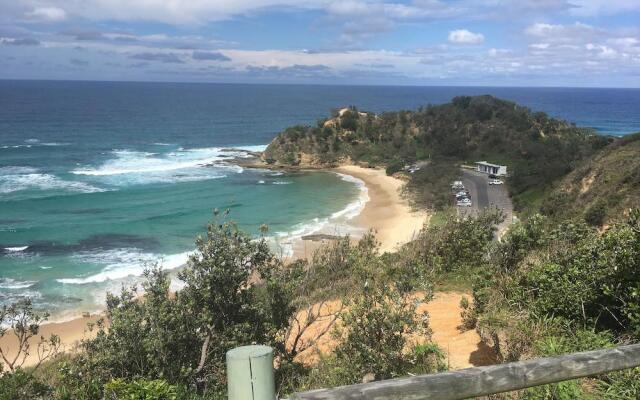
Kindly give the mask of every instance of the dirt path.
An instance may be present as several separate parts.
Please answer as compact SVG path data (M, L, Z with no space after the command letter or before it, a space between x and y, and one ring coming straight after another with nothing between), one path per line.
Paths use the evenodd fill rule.
M460 330L462 323L460 302L464 294L455 292L440 292L435 294L434 298L431 302L418 306L418 313L426 310L429 314L429 323L433 332L432 339L444 352L447 357L447 362L451 370L467 368L474 366L487 365L495 363L490 348L482 343L478 334L474 329L464 331ZM297 360L308 365L318 362L319 354L328 354L337 344L330 334L325 334L313 347L298 355ZM320 332L325 332L331 323L331 318L323 317L316 321L306 330L301 339L304 342L314 337ZM326 316L336 311L340 308L340 301L331 301L322 305L322 314ZM299 316L301 321L305 320L304 311Z
M453 370L495 363L492 354L491 349L482 343L475 329L463 331L460 329L462 324L460 302L464 294L454 292L441 292L435 294L434 299L426 305L421 306L420 310L426 309L429 314L429 323L433 332L432 339L444 351L448 358L449 368Z

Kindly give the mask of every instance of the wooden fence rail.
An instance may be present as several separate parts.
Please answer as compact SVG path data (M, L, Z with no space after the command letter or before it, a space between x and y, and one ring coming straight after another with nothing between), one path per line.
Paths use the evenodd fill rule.
M609 349L576 353L554 357L542 358L483 367L470 368L456 371L396 379L311 391L292 395L291 400L353 400L357 399L378 400L457 400L523 389L557 382L607 373L640 366L640 343Z

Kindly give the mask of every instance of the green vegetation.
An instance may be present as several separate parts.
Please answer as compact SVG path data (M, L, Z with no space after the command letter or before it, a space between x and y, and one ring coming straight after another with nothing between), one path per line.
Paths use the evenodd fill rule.
M197 239L197 250L180 276L186 287L170 295L167 274L155 266L148 270L141 300L131 288L108 298L106 317L108 324L97 323L98 337L83 342L79 353L62 355L35 368L15 368L0 375L0 399L221 399L225 397L224 353L227 349L249 343L270 344L277 352L277 386L281 396L296 391L445 370L443 353L430 340L429 316L417 313L417 305L432 298L434 286L453 281L472 286L473 302L462 302L464 327L478 330L485 344L491 346L499 360L506 361L608 347L639 340L640 329L640 211L632 211L627 219L602 232L584 223L560 222L538 214L514 225L500 241L494 241L495 225L503 218L499 212L489 210L478 217L459 220L452 215L440 215L440 223L425 227L416 240L403 246L397 253L379 254L374 234L367 234L357 244L344 237L320 248L311 259L282 265L270 252L263 238L253 239L228 222L212 222L205 237ZM640 393L640 369L520 391L501 398L544 399L635 399ZM336 344L334 352L321 358L312 368L298 363L295 358L325 335L330 335ZM32 312L23 322L36 333L42 318ZM323 331L309 329L319 319L332 321ZM338 302L338 307L329 313L323 305ZM20 313L4 313L4 318ZM308 318L297 318L302 311Z
M640 336L640 275L637 270L640 263L640 211L635 210L625 222L617 223L605 232L601 233L585 224L568 222L556 223L540 215L535 215L525 222L515 225L501 242L494 244L488 253L482 268L478 267L473 290L474 304L465 315L467 324L477 328L486 343L492 346L501 360L507 361L608 347L631 341L637 341ZM577 381L526 391L522 397L541 399L587 398L633 399L640 395L640 369L601 377L591 382Z
M418 205L436 208L446 207L449 203L438 196L447 189L451 180L456 178L458 164L484 160L506 164L511 172L509 185L516 207L523 208L529 206L524 197L527 191L546 189L555 181L570 172L578 163L606 145L608 140L589 131L549 117L545 113L531 111L514 103L489 96L455 97L451 103L435 106L429 106L413 111L386 112L380 115L359 112L353 107L326 120L319 121L316 126L299 126L287 129L276 137L265 151L264 157L267 162L288 165L332 165L349 160L371 166L385 166L390 174L401 170L402 166L422 160L429 161L419 172L411 175L410 188Z
M170 293L168 274L154 265L146 271L142 295L136 287L125 288L117 295L108 294L106 317L94 326L96 338L82 341L80 352L61 356L31 369L15 365L0 376L0 399L223 399L226 393L225 352L231 348L252 343L268 344L275 349L278 366L276 373L278 390L284 394L303 388L360 382L368 374L378 379L404 375L413 371L435 371L443 367L442 354L429 341L430 333L427 316L416 318L416 292L424 299L432 296L430 273L425 264L379 254L376 238L370 233L354 245L347 236L319 249L311 260L284 265L272 254L264 238L255 238L241 232L233 223L217 220L208 226L207 235L196 240L197 249L179 275L185 286L177 293ZM313 370L301 365L294 358L325 334L334 336L340 343L334 355L323 359ZM3 324L19 318L13 326L19 336L21 325L35 336L44 317L32 312L29 302L19 307L9 307L2 312ZM327 317L333 322L325 332L310 331L312 322ZM343 306L327 315L321 304L336 300ZM305 322L298 318L298 312L307 312ZM411 341L414 336L420 338L420 343Z
M637 194L640 183L640 134L612 141L490 96L456 98L449 104L375 116L351 108L315 127L293 127L278 135L264 154L268 163L328 165L348 159L371 165L385 165L389 174L401 172L406 164L421 161L405 189L418 207L426 203L439 210L414 240L393 253L380 254L374 233L365 234L356 244L345 236L319 248L311 259L284 264L272 253L263 236L251 237L217 214L204 237L196 239L197 250L179 276L186 286L176 293L169 293L169 275L156 265L146 271L142 294L135 286L108 296L105 317L93 327L97 337L82 342L79 353L58 355L59 338L38 338L40 325L48 316L36 313L28 300L0 310L0 337L15 334L21 355L40 353L41 362L24 369L24 357L12 358L0 347L5 369L0 371L0 399L225 399L225 351L251 342L271 345L277 353L276 383L280 398L296 391L444 370L444 354L432 343L428 316L416 313L418 303L432 299L434 289L471 289L474 301L462 301L464 328L475 329L501 362L614 346L640 340L640 214ZM505 162L511 167L510 188L523 213L499 241L494 229L504 216L496 210L486 210L475 218L459 219L450 207L449 183L457 177L459 163L479 159ZM640 368L591 378L530 389L495 397L522 399L640 399ZM311 367L298 363L298 356L329 336L335 341L334 353L323 356ZM330 321L326 329L311 329L319 320Z
M640 198L638 190L640 186L640 134L634 134L618 139L591 158L584 161L574 170L556 184L553 190L543 198L540 210L545 214L557 220L568 219L586 222L591 225L598 227L612 222L624 220L628 209L640 207Z

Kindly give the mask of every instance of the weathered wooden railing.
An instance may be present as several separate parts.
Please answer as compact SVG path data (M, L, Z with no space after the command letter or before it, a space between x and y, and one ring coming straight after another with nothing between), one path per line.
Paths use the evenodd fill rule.
M576 353L554 357L542 358L483 367L470 368L456 371L387 380L355 385L316 390L292 395L291 400L391 400L453 400L470 398L518 390L552 383L602 374L640 366L640 343L609 349Z

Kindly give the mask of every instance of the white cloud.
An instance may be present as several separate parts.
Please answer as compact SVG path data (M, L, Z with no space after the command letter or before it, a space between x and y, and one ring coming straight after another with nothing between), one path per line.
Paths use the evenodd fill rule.
M545 43L582 43L589 40L595 40L606 35L605 31L590 25L579 22L572 24L565 25L561 24L535 23L529 26L525 29L525 34L538 40L542 40Z
M341 29L340 44L348 46L360 46L363 41L379 34L390 31L400 24L421 22L452 17L463 13L463 9L437 0L415 0L407 4L396 2L390 2L374 0L351 0L337 1L333 0L324 10L327 14L330 22Z
M460 29L458 30L454 30L449 32L448 39L449 42L459 44L479 44L484 42L484 35L478 33L474 33L469 31L465 29Z
M545 50L549 48L550 44L548 43L532 43L534 44L530 44L529 46L531 49L540 50Z
M3 52L18 59L29 51L55 69L54 59L59 56L58 64L66 64L83 48L82 60L89 62L86 69L98 69L110 63L124 67L133 63L131 58L142 59L148 68L193 76L203 71L222 71L243 78L250 71L284 76L289 72L311 77L345 76L359 69L376 69L362 66L384 65L401 75L413 79L459 79L463 84L467 78L482 82L483 77L501 78L521 74L543 77L616 76L637 76L640 69L640 30L632 27L602 28L580 22L560 24L568 15L605 2L578 0L459 0L453 2L430 0L114 0L0 0L0 32ZM254 17L264 10L286 13L298 13L302 10L313 10L314 24L309 28L314 31L324 30L317 38L302 44L316 50L293 50L280 42L274 45L289 49L267 48L256 49L249 43L215 41L201 24L242 16ZM486 42L482 33L461 29L444 32L448 40L429 44L426 49L411 49L413 41L402 42L395 37L391 48L403 51L366 50L368 41L376 35L391 31L402 25L411 29L434 20L452 18L460 25L483 31L479 22L499 24L508 19L507 27L529 25L499 48L472 46ZM159 28L158 35L140 28L139 21L161 22L177 26L170 29ZM57 21L70 20L58 29L34 29L33 21ZM610 0L613 8L622 9L624 1ZM341 39L323 42L328 31ZM73 31L77 27L94 27L95 31ZM511 23L510 18L520 18L516 23ZM333 51L316 51L324 47ZM13 32L8 28L25 30Z
M41 20L46 21L60 21L65 19L67 15L64 9L56 7L38 7L27 13L27 16L31 19Z
M615 15L623 12L636 11L640 11L640 1L636 0L572 0L571 3L573 7L570 9L571 14L579 16L590 16L588 17L607 15Z
M492 48L487 51L488 55L492 57L496 57L506 55L511 53L511 50L507 49L504 49Z

